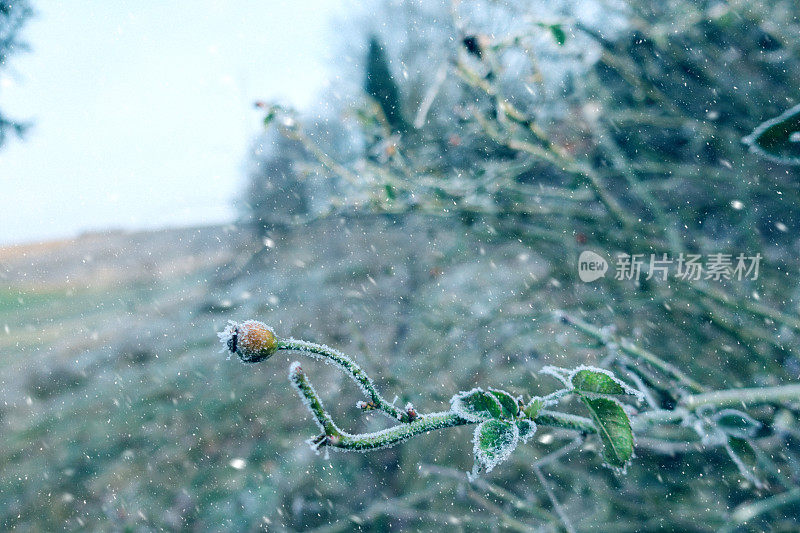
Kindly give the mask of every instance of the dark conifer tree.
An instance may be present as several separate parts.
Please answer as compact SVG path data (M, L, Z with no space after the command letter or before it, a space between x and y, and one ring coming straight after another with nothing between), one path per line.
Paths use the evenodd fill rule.
M26 0L0 0L0 70L8 69L8 58L16 52L26 48L25 44L20 41L20 34L23 27L34 11ZM19 136L23 134L27 126L26 124L11 118L0 110L0 148L7 139L9 132L12 132Z
M376 100L380 106L390 126L394 132L403 132L407 127L402 113L402 108L399 90L390 70L389 62L377 37L371 36L369 43L369 47L366 65L364 88L367 94Z

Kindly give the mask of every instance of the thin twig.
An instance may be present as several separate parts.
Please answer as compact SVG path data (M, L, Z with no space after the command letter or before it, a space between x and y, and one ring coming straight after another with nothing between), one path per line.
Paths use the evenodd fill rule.
M743 309L759 317L772 320L783 324L791 328L796 331L800 332L800 318L793 316L787 314L765 305L745 299L741 298L736 299L719 289L697 284L690 284L690 287L695 291L736 311L740 311Z
M731 521L719 531L724 532L730 532L736 529L737 526L744 524L756 517L780 507L794 503L800 500L800 487L795 487L789 491L757 501L745 503L736 508L731 514Z
M575 529L564 510L558 501L554 493L550 487L538 466L534 464L532 468L543 487L551 502L556 513L559 517L568 533L575 533Z
M680 404L689 409L697 409L698 407L711 405L716 407L749 405L777 402L800 401L800 383L760 388L759 387L713 391L708 393L686 396L680 400Z
M428 113L442 85L446 78L448 65L446 60L438 69L432 86L425 96L419 108L414 121L414 126L417 130L424 126Z
M613 336L577 318L565 313L558 313L557 316L565 323L571 326L605 346L613 344L622 352L632 357L646 362L675 379L694 392L702 392L706 389L699 383L674 366L648 351L639 347L626 338Z

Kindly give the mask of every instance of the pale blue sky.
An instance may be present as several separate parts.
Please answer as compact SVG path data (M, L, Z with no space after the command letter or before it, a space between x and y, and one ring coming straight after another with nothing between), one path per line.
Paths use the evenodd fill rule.
M245 181L243 170L248 144L259 131L261 114L252 105L256 99L276 99L308 110L331 74L325 59L331 52L331 21L341 17L342 1L233 1L128 2L101 0L71 2L35 1L38 14L28 25L24 35L33 51L12 57L11 68L0 74L0 108L13 117L31 119L35 124L24 141L13 140L0 151L0 245L72 236L83 231L110 228L144 228L228 221L234 218L233 200Z

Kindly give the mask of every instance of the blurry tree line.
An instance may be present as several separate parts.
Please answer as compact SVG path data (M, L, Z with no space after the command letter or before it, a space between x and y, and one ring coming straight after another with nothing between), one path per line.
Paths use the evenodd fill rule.
M770 2L660 0L583 2L566 0L559 2L383 2L357 25L364 29L360 48L351 51L362 83L332 89L318 114L302 115L278 105L267 106L265 135L255 141L244 217L261 239L282 226L302 224L323 216L367 214L430 215L463 225L477 238L522 241L559 264L569 257L574 262L563 270L573 277L578 252L588 248L609 254L758 253L764 257L758 280L713 284L672 279L667 283L603 280L603 298L564 303L591 320L613 326L597 339L617 327L625 333L645 331L648 344L660 348L664 357L718 387L797 380L800 369L797 258L800 251L800 184L798 167L758 157L742 142L759 124L800 103L800 4L789 0ZM771 452L759 455L773 482L755 497L719 483L712 490L741 502L776 497L800 481L799 456L787 450L798 444L796 429L780 436ZM664 406L675 402L675 393L653 369L642 376ZM707 362L686 351L686 338L725 358ZM609 507L626 507L619 493L608 497ZM628 369L624 356L611 354L610 363ZM597 473L603 484L616 483ZM788 415L798 418L797 405Z
M523 2L423 3L385 3L363 39L363 49L349 52L360 59L362 85L333 91L320 114L304 117L276 106L266 116L275 126L255 143L246 215L256 229L338 211L457 213L469 220L477 216L494 217L541 230L565 226L603 242L647 241L653 249L703 248L705 240L727 239L730 245L777 239L774 214L785 214L784 226L793 220L793 167L767 163L749 154L741 141L756 125L796 104L797 46L791 38L797 9L791 2L743 7L735 2L652 2L587 4L578 8L567 2L535 11ZM732 198L754 208L729 217ZM791 186L781 196L771 193L777 182Z
M14 54L27 48L21 40L21 31L25 23L33 15L33 9L27 0L0 0L0 73L9 69L9 58ZM19 136L25 132L26 124L8 116L0 109L0 148L4 144L10 131Z
M386 3L371 12L362 48L358 50L361 85L333 90L318 115L302 116L276 105L267 110L268 131L255 142L245 217L260 235L276 226L335 213L419 213L453 216L470 225L480 220L497 234L538 243L596 245L608 252L670 253L761 252L766 255L765 273L793 271L800 199L796 167L765 160L749 152L741 140L762 122L797 104L798 44L792 37L800 24L797 3L683 2L617 2L605 0L595 3L561 2L536 8L525 2ZM757 289L769 292L779 286L765 284Z
M755 291L789 312L797 311L784 284L800 247L794 230L800 223L800 189L797 166L776 163L751 154L741 140L760 123L797 104L800 67L795 31L800 27L796 2L754 3L709 1L619 2L605 0L595 3L566 2L534 6L525 2L384 3L359 25L366 28L362 48L353 52L359 69L362 84L333 90L316 116L302 116L276 105L268 108L266 134L255 142L245 218L260 236L278 226L338 213L419 213L450 217L491 235L556 246L559 254L593 246L608 253L762 253L766 259L758 285L739 284L728 288L747 298ZM724 307L737 309L727 294L696 286L669 287L693 301L698 293Z

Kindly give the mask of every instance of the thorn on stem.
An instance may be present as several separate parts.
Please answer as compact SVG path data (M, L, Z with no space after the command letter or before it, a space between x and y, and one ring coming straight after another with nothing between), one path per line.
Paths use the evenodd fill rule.
M364 411L369 411L377 409L379 407L372 401L358 401L356 404L357 408L358 408Z
M289 372L289 376L290 380L296 383L298 379L304 377L304 373L302 368L299 362L296 361L291 364Z

